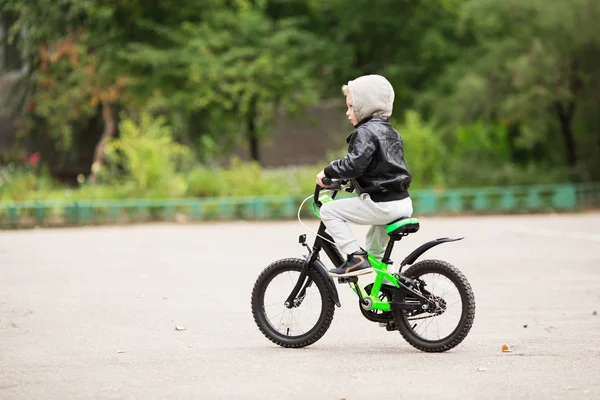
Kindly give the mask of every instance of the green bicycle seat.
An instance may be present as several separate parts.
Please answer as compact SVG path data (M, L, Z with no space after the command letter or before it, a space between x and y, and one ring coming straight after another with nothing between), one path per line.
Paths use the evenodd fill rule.
M394 236L398 235L403 236L413 233L417 232L420 228L419 221L417 218L402 217L390 223L386 227L386 231L390 236Z

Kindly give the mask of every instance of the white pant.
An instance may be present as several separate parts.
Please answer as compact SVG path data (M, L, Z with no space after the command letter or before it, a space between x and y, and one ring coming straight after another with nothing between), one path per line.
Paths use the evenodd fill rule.
M348 255L361 249L347 223L348 222L360 225L372 225L367 234L366 241L366 251L378 259L382 258L389 240L386 230L386 225L393 221L402 217L411 217L413 210L411 198L386 202L374 202L366 192L357 197L336 200L323 204L320 209L321 219L337 245L343 253Z

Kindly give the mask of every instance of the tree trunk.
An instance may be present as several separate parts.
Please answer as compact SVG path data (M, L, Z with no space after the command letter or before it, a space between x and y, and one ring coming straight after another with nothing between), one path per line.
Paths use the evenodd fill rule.
M256 110L255 103L252 101L249 111L247 119L247 137L249 146L250 156L252 160L260 163L259 141L258 134L255 121L256 114Z
M259 146L259 142L256 130L256 128L253 116L248 117L248 125L247 130L248 128L247 136L248 134L248 141L251 159L254 161L260 162Z
M577 161L576 154L574 137L572 127L573 118L575 110L575 103L572 101L565 107L557 101L555 105L556 109L565 146L567 163L568 167L574 167Z
M111 103L106 99L102 104L102 115L104 123L104 131L96 147L90 175L89 182L93 184L96 180L97 174L103 160L104 150L106 144L111 137L114 136L116 129L116 124L112 112Z

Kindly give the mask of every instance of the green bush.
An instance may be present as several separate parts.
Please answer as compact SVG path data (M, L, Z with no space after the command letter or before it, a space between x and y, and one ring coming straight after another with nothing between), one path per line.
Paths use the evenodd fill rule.
M315 176L318 172L320 167L301 167L270 169L265 169L255 162L243 162L234 157L227 168L215 169L210 169L200 166L191 171L186 177L188 186L187 195L193 197L238 197L269 196L291 196L301 195L305 193L309 194L313 191L315 183Z
M326 164L320 164L313 166L299 166L265 170L265 175L271 182L271 186L274 192L280 195L307 196L313 192L315 187L315 181L317 173L321 171Z
M406 113L404 123L395 125L403 138L407 165L413 177L412 188L462 188L476 186L498 186L555 183L567 182L572 174L565 168L550 168L537 164L521 166L512 162L508 142L507 131L505 127L498 125L483 124L478 122L461 126L445 136L440 135L441 130L431 123L425 123L417 112L408 109Z
M26 200L28 194L36 190L36 178L34 173L30 171L14 171L12 172L4 172L0 178L0 190L2 194L2 201L6 201L10 200L19 201Z
M446 176L444 172L444 161L447 156L447 152L442 143L441 139L436 133L434 126L423 121L419 113L413 110L408 110L405 115L405 120L403 124L393 124L400 133L403 139L404 144L405 158L408 168L413 178L411 188L417 188L431 186L444 186L446 181Z
M133 190L144 197L180 197L186 193L187 185L179 166L189 162L191 154L188 148L174 141L171 128L163 117L153 117L147 113L142 113L139 123L130 119L124 119L120 124L120 138L112 139L105 148L106 166L102 172L101 177L104 182L130 185ZM121 167L125 172L120 172Z
M30 163L12 163L0 169L0 198L1 202L36 200L85 200L155 198L260 197L276 196L302 198L309 196L315 188L315 176L329 160L345 156L346 150L328 154L328 160L316 165L264 169L257 162L245 162L233 157L226 167L212 168L202 165L193 166L193 159L188 148L174 141L171 129L162 118L155 118L143 113L138 122L126 117L120 124L120 136L107 143L105 165L99 170L98 183L90 185L82 177L79 188L66 188L55 184L47 172ZM395 125L403 138L408 167L413 176L412 189L437 188L461 188L477 186L497 186L567 182L577 171L547 168L538 164L519 166L511 162L505 128L475 123L461 127L443 138L435 126L424 121L416 111L408 110L403 123ZM233 213L245 213L249 210L237 210Z
M0 202L15 201L22 201L29 200L32 194L39 192L44 192L50 190L53 185L51 176L46 169L38 170L37 166L25 163L19 164L15 162L11 162L6 166L0 168Z
M216 197L221 195L221 191L222 183L220 179L220 174L218 170L212 169L212 170L203 166L199 166L193 169L187 176L187 190L186 195L193 197Z

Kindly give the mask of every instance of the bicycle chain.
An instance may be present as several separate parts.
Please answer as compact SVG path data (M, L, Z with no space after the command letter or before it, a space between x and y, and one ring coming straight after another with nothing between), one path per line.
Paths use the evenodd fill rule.
M430 318L432 318L439 315L440 314L434 314L436 315L432 315L421 317L407 318L408 321L419 320Z
M421 317L407 318L408 321L420 320L424 319L431 318L441 315L438 310L438 313L431 315ZM418 289L417 290L422 296L422 292Z

